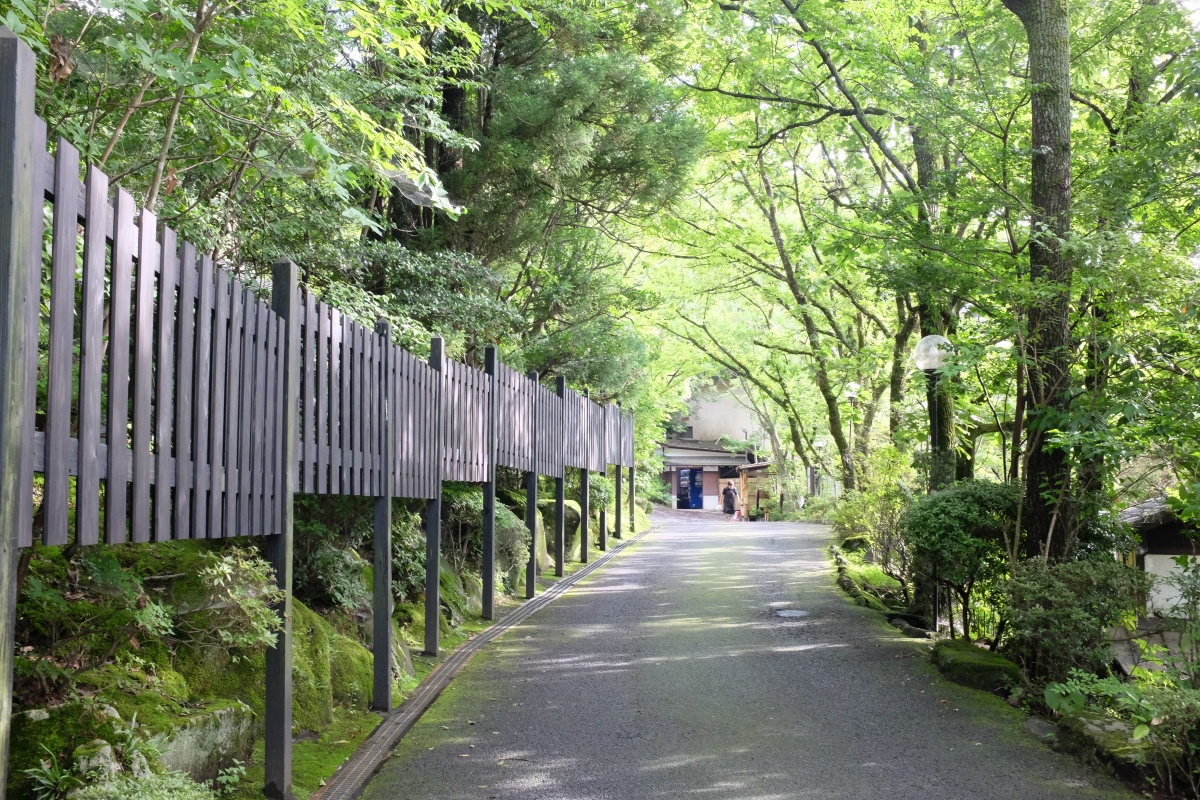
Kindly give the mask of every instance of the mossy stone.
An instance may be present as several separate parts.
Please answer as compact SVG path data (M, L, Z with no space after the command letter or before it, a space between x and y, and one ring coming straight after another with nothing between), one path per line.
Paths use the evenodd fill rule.
M323 731L332 724L332 684L330 674L331 651L329 642L336 634L328 623L301 603L293 599L293 728Z
M939 641L933 648L932 660L945 677L962 685L994 693L1006 693L1020 683L1022 675L1018 665L1002 656L961 639Z
M121 723L104 712L101 704L89 700L62 704L56 707L13 713L10 729L10 753L8 769L8 797L32 796L31 782L23 770L37 767L47 757L46 748L58 758L60 764L70 763L70 756L78 747L94 740L114 741Z
M373 681L373 655L360 643L340 634L335 633L330 642L330 674L332 695L333 699L357 710L368 710L372 701Z

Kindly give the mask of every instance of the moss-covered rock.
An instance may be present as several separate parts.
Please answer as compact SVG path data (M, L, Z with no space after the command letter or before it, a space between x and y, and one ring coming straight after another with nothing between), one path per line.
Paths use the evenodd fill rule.
M933 648L932 660L944 676L955 682L969 687L1000 694L1006 694L1021 682L1021 670L1015 663L1004 657L961 639L939 641Z
M13 713L10 731L10 756L8 774L8 797L32 797L30 781L23 771L37 766L48 756L43 746L56 756L61 764L69 764L71 755L79 747L95 740L114 741L122 725L119 719L106 713L101 703L88 699L44 709Z
M168 735L158 737L158 746L161 751L160 761L167 769L185 773L195 781L206 782L215 780L222 769L229 767L235 759L246 762L251 759L257 732L255 716L249 706L239 702L215 705L198 714L182 719L178 728Z
M1109 770L1123 777L1132 778L1139 776L1148 756L1146 739L1132 740L1134 724L1097 713L1083 711L1064 715L1057 722L1056 748L1074 755L1086 763Z
M332 725L332 684L330 674L331 651L330 642L336 634L328 623L301 603L293 600L293 724L294 728L321 731Z
M567 500L564 503L564 538L566 554L568 558L577 554L581 515L581 509L577 501ZM538 504L542 526L553 538L555 527L556 500L552 498L540 500ZM553 552L554 548L547 542L547 552Z
M330 642L330 674L333 699L351 708L366 710L370 709L373 693L373 654L358 642L335 633Z

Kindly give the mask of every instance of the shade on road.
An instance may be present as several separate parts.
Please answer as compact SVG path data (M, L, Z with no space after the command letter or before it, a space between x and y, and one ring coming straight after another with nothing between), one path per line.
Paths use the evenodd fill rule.
M369 800L484 798L583 800L692 797L707 800L955 799L1134 798L1133 794L1024 734L1021 715L996 699L943 681L928 663L927 648L889 628L877 614L850 604L834 585L827 549L831 536L824 526L777 523L726 524L722 517L700 512L666 512L658 515L659 529L477 656L409 734L363 796Z

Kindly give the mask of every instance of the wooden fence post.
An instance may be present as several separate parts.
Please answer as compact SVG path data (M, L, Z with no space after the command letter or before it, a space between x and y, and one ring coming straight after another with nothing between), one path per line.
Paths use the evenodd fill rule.
M374 502L373 634L372 639L373 665L373 694L372 707L378 711L388 712L392 710L391 678L392 674L392 643L391 538L393 475L394 469L392 448L393 436L393 361L390 323L383 318L376 323L375 331L383 339L377 366L381 376L376 385L382 387L378 401L378 418L380 422L376 440L383 467L381 484Z
M620 463L621 456L618 451L617 462L614 466L615 508L615 515L614 538L621 539L623 527L622 502L623 489L622 484L622 467ZM619 411L620 407L619 402L617 406L618 412L616 416L617 429L615 436L619 442L621 438L622 423Z
M488 376L489 395L485 412L487 459L487 478L482 487L483 494L482 591L482 617L487 620L494 619L495 575L495 510L496 488L497 424L496 414L498 390L497 374L497 350L493 345L485 348L485 372Z
M21 496L22 474L27 464L23 437L28 415L26 359L29 344L26 323L29 302L40 302L40 298L30 296L29 270L33 251L31 228L34 213L41 214L41 204L33 198L34 175L33 148L35 73L35 60L32 51L6 28L0 27L0 800L4 799L10 742L17 566L21 528L21 509L31 498Z
M285 594L282 606L283 626L276 643L266 654L265 737L265 770L264 795L275 800L291 799L292 747L292 572L294 510L293 505L297 474L297 417L300 392L298 269L291 260L280 260L273 265L272 308L284 321L284 331L278 357L283 360L281 441L272 455L278 459L276 474L281 477L279 503L279 531L266 539L267 559L275 571L277 585Z
M603 462L604 464L603 471L604 479L608 479L608 440L607 423L608 419L607 406L598 406L601 413L601 445L604 452ZM608 531L607 526L607 498L600 504L599 515L599 532L598 549L602 552L607 550Z
M526 572L526 599L532 599L536 592L537 545L537 522L538 514L537 503L538 497L537 422L536 410L532 415L535 424L531 427L532 451L533 449L532 469L526 473L526 507L525 522L530 534L530 549ZM537 388L539 374L535 371L531 371L526 375L533 385L530 395L535 409L538 397Z
M443 470L445 432L443 428L445 387L444 381L445 363L443 338L433 336L430 348L429 365L436 373L435 384L437 388L434 409L432 428L435 445L431 468L435 470L436 486L436 496L427 502L426 517L425 633L425 654L435 656L439 654L440 634L440 534L442 495L441 479Z
M593 407L590 401L590 390L584 389L584 396L586 402L582 405L587 411L589 417L585 423L588 434L588 453L584 456L585 465L581 471L580 506L581 510L580 529L580 563L587 563L589 558L590 510L590 447L592 441L590 411Z
M628 512L631 535L636 533L635 483L635 467L631 461L628 471L629 473L629 485L628 489L629 495Z
M555 479L555 542L556 550L555 573L556 577L563 577L565 573L565 479L566 467L564 463L562 471ZM556 393L558 397L565 400L566 396L566 378L561 375L556 378ZM560 424L561 435L565 437L567 433Z

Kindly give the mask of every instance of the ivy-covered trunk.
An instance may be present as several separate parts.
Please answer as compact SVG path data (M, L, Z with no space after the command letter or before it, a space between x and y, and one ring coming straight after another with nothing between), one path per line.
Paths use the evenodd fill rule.
M1029 556L1037 556L1044 548L1050 557L1064 555L1070 543L1067 534L1073 527L1069 521L1071 468L1066 449L1050 446L1049 432L1064 425L1069 411L1071 383L1070 291L1073 274L1073 259L1066 249L1071 223L1070 48L1067 0L1004 0L1005 6L1021 20L1028 38L1032 121L1031 216L1028 329L1024 352L1028 365L1026 396L1029 436L1024 519L1027 526Z

